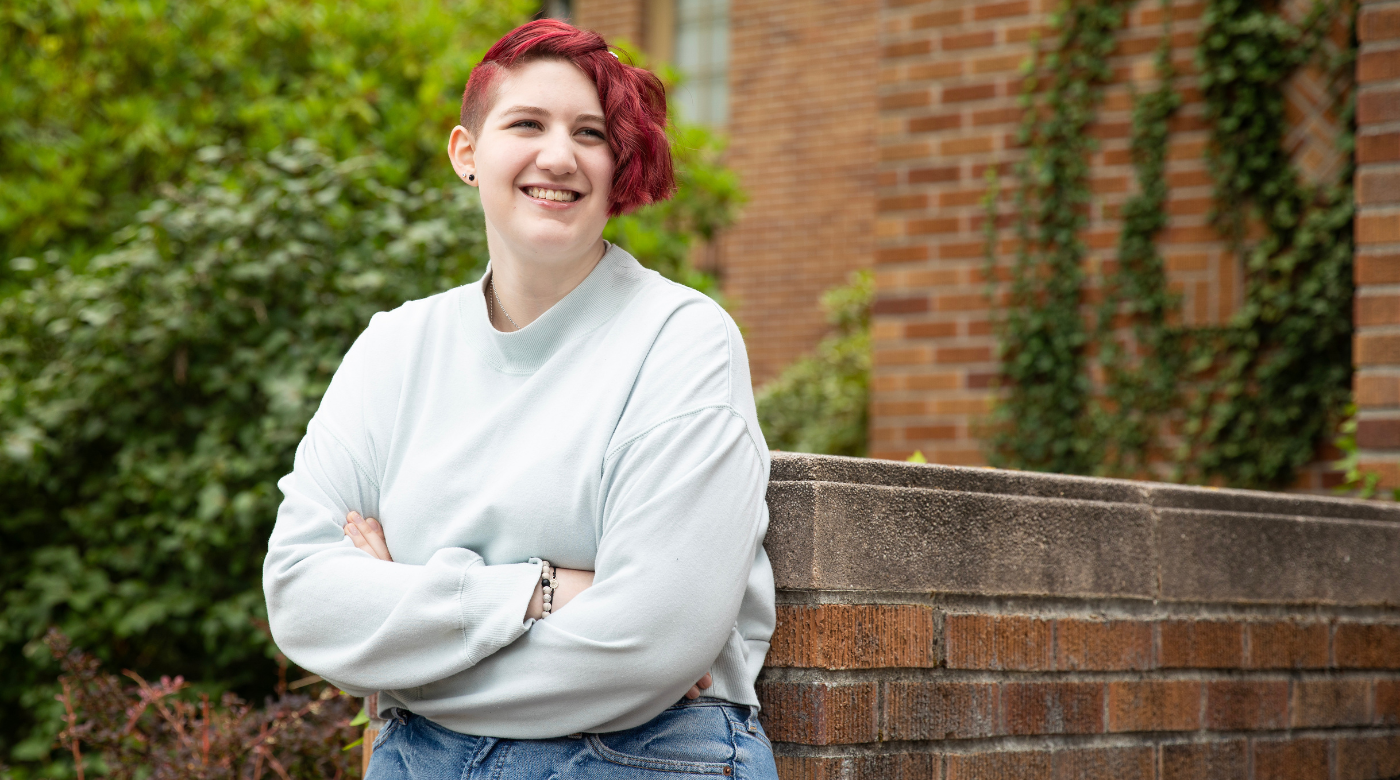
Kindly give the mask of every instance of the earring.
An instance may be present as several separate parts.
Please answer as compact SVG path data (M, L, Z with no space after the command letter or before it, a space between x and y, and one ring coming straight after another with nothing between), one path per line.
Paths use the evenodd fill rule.
M473 173L467 176L468 181L474 181L475 177Z

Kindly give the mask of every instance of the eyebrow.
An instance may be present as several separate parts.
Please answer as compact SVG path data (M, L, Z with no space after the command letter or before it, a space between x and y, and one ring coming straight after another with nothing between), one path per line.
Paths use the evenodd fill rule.
M549 112L542 108L530 106L518 105L510 108L503 112L503 116L522 115L545 117L550 116ZM576 121L591 121L606 125L606 121L605 117L595 114L581 114L576 117Z

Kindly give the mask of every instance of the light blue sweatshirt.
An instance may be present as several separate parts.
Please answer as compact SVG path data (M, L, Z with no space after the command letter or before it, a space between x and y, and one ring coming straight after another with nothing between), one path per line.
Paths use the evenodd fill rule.
M708 670L714 675L710 696L757 705L754 687L774 625L774 579L762 544L768 520L765 496L770 460L756 417L746 354L735 323L712 300L643 268L626 252L611 245L595 269L574 291L517 333L497 332L489 322L482 283L471 284L376 315L346 355L296 453L294 470L278 483L284 495L264 566L264 585L273 636L290 660L360 696L379 690L381 711L399 705L461 733L509 738L543 738L640 726L679 699ZM596 573L594 584L555 614L537 622L524 617L541 571L532 558ZM344 516L352 509L381 520L394 562L378 561L343 536Z

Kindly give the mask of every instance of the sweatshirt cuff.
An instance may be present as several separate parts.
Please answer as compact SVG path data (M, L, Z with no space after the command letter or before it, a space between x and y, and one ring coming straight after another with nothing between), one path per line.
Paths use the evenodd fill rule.
M473 665L519 638L532 624L525 616L536 585L540 579L540 563L522 563L518 564L484 565L470 567L464 575L459 592L463 629L476 635L469 645L469 661Z

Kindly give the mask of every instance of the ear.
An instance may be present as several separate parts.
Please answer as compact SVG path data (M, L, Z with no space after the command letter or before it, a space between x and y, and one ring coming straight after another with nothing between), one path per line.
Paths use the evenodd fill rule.
M470 132L460 125L454 127L450 134L447 149L450 161L458 177L471 186L477 186L479 182L467 180L469 176L473 176L476 172L475 157L475 141Z

